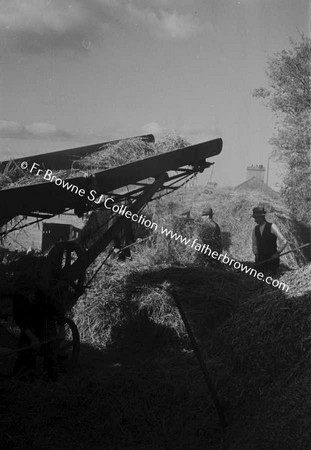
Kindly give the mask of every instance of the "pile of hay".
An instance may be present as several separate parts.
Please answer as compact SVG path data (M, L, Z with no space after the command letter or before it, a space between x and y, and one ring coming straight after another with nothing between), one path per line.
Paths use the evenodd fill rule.
M205 353L214 371L222 397L231 403L230 414L231 426L227 438L234 449L261 448L305 448L305 439L310 442L310 434L308 417L311 404L309 399L302 400L310 388L310 380L304 375L309 374L311 349L310 341L311 293L310 279L311 273L311 264L285 275L280 279L290 286L289 292L285 294L279 289L266 288L263 292L256 292L241 300L236 312L216 330L211 339L205 339Z
M282 441L282 448L304 448L295 445L296 436L291 436L286 428L295 420L295 426L307 433L307 421L300 421L295 419L302 407L306 415L311 402L301 405L302 389L309 390L305 374L310 367L310 326L311 308L310 265L287 273L279 280L291 286L288 293L260 282L245 274L190 265L184 267L151 265L145 252L139 252L131 262L119 264L115 261L106 274L98 278L89 292L80 301L75 310L75 318L85 340L109 351L124 353L131 361L131 355L136 355L139 360L146 361L146 367L160 361L169 377L176 369L170 362L174 355L179 354L182 362L183 352L191 353L188 337L171 294L172 289L177 293L198 341L222 402L226 407L226 413L229 423L225 437L226 444L238 449L260 448L261 439L268 448L274 448L277 442ZM212 406L204 417L205 421L218 416ZM173 396L178 386L173 384L170 388ZM181 365L178 374L190 369ZM299 387L296 383L304 378L303 384ZM155 407L162 399L160 392ZM296 397L292 397L293 390L297 390ZM262 422L269 431L262 428ZM291 446L286 447L287 440Z
M212 191L202 188L201 189L183 190L163 199L160 204L154 204L150 205L154 217L154 221L183 236L192 239L197 238L200 243L200 234L199 229L202 223L202 211L209 204L214 210L214 219L219 225L222 231L223 251L236 260L246 262L254 261L251 236L255 223L251 216L253 207L262 204L267 210L267 221L275 223L288 241L285 251L295 248L302 244L302 239L300 238L299 225L284 204L280 197L270 196L259 191L241 193L229 188L216 189ZM197 257L196 252L171 238L166 238L158 232L153 234L155 251L152 256L154 263L163 261L184 264L196 262ZM301 250L280 258L282 263L291 268L297 268L305 263L305 259ZM191 214L190 220L180 215L185 209L189 209Z
M155 143L146 142L140 138L129 139L125 141L121 141L114 144L104 145L99 151L78 160L74 161L70 170L64 170L60 171L54 170L53 174L58 177L64 179L81 176L90 175L96 171L105 170L159 154L185 147L191 145L187 140L179 136L172 134L167 134ZM35 176L24 171L13 161L6 166L5 172L0 174L0 189L16 187L31 184L36 184L46 182L41 175Z
M0 173L0 189L4 189L9 188L30 184L38 182L32 175L24 171L12 160L9 164L6 165L4 172Z
M4 413L1 417L3 440L8 448L16 448L26 441L32 448L82 448L99 445L116 448L172 448L176 449L193 448L226 448L244 450L270 448L294 449L309 448L310 437L309 414L311 402L306 394L310 388L310 285L305 285L311 274L311 266L298 269L282 279L291 285L291 293L286 295L276 289L265 289L246 275L237 273L189 267L151 267L148 259L139 253L129 264L114 261L96 280L92 287L76 307L75 317L84 340L106 349L100 351L84 343L78 371L73 377L60 379L57 383L45 383L39 380L31 385L20 382L6 385L3 394ZM198 340L207 366L225 410L228 426L222 433L217 427L217 415L197 362L191 350L181 319L170 294L170 288L175 288Z
M58 433L63 432L62 441L68 443L64 429L77 430L83 446L85 436L92 441L117 448L204 448L226 448L242 450L268 448L296 449L309 448L311 436L308 418L311 402L306 394L310 389L309 377L311 349L310 328L311 306L311 265L298 268L304 260L300 253L291 254L282 260L293 269L279 279L291 287L287 294L248 275L221 268L201 267L195 264L196 252L154 231L148 242L133 247L133 259L123 262L112 260L99 273L75 307L73 313L84 343L103 350L92 370L82 368L75 385L56 384L56 395L33 389L31 414L20 415L20 399L27 399L27 389L9 391L9 412L3 415L5 437L9 442L11 422L17 416L23 432L20 441L48 448L44 434L50 437L50 449L59 447ZM225 251L237 260L246 261L253 260L251 248L251 232L255 222L250 218L253 207L261 203L268 211L267 219L276 223L293 248L300 244L295 221L281 201L262 192L240 193L229 189L203 190L184 190L150 205L148 212L156 223L190 238L196 237L203 208L209 205L214 209L215 217L226 237ZM172 297L172 289L178 296L201 348L206 363L226 411L228 426L220 439L208 427L217 421L217 415L190 346L184 325ZM83 170L91 171L99 167L106 168L107 159L100 161L86 161ZM118 361L96 374L99 362L111 355ZM88 276L92 276L107 255L101 254L90 269ZM42 410L42 400L49 405L44 397L53 399L52 410ZM186 208L191 208L191 222L180 215ZM125 155L119 150L120 160L112 153L110 163L117 164ZM137 147L136 159L146 150ZM90 346L87 350L89 359L92 351ZM56 427L51 434L51 421Z
M165 348L164 340L169 346L171 340L186 338L186 333L175 304L171 295L171 289L177 292L189 314L196 323L196 330L198 334L204 336L207 329L212 328L229 316L235 309L242 298L247 297L255 291L266 289L264 284L256 282L252 277L219 268L202 267L192 264L173 266L162 260L161 264L154 262L154 248L138 243L133 249L133 259L121 262L117 259L110 259L93 280L86 293L79 300L74 309L75 318L83 340L89 343L100 347L104 347L114 342L116 333L121 344L128 349L132 338L141 349L145 342L153 339L153 325L163 327L161 341ZM99 256L90 269L88 275L89 280L105 259L105 254ZM127 332L129 327L133 327L127 337L123 336ZM146 328L146 320L151 326ZM169 333L165 333L165 327L169 329Z
M267 221L275 223L278 227L283 235L287 239L288 244L285 250L296 248L302 243L299 235L297 223L280 197L278 200L259 191L255 192L242 193L238 193L232 190L220 190L213 195L209 195L205 198L201 195L201 200L197 205L202 209L206 202L210 203L215 213L215 219L219 224L223 232L227 233L229 242L228 249L234 259L246 261L253 260L251 237L252 230L255 225L254 219L251 218L253 207L259 204L263 205L268 213L266 217ZM306 262L301 251L284 256L281 260L283 264L295 269Z
M139 138L122 141L103 147L102 151L91 154L77 161L73 165L73 169L78 169L84 171L94 171L105 170L139 160L162 153L185 147L191 145L188 141L178 136L168 134L156 143L148 143Z

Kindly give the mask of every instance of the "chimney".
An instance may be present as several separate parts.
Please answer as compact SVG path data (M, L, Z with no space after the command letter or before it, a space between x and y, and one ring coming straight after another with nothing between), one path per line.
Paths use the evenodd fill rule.
M247 174L246 181L250 180L251 178L255 177L259 179L263 182L264 182L265 173L265 169L263 165L252 165L247 167Z

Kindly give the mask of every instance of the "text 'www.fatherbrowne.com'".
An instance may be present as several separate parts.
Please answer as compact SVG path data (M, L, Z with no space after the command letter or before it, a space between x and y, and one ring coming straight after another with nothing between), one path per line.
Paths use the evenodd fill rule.
M53 174L52 170L43 168L38 164L34 162L28 171L35 176L38 176L49 182L54 184L81 197L86 197L88 201L93 202L113 212L142 225L151 230L158 232L165 236L193 249L198 252L219 261L245 273L251 275L261 281L265 281L268 284L288 292L289 286L282 282L269 276L265 278L265 276L262 272L258 272L255 268L249 267L238 261L228 256L227 253L223 254L211 249L208 244L203 244L199 243L197 238L193 239L184 237L173 231L163 227L160 228L156 222L149 220L145 215L134 213L125 205L119 205L112 197L108 197L103 194L99 194L94 190L86 191L78 186ZM22 161L20 167L24 170L28 169L28 161Z
M175 232L161 226L161 234L174 240L184 245L189 247L202 254L207 255L213 259L219 261L240 271L252 276L257 279L282 290L288 292L289 286L283 282L276 279L274 279L270 276L265 277L265 276L262 272L258 272L255 268L250 267L246 265L241 262L229 257L227 253L223 254L211 249L208 244L203 244L199 243L197 238L193 239L184 237Z

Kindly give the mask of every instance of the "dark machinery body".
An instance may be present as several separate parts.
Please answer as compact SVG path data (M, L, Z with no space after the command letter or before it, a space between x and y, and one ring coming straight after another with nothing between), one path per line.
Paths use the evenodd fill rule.
M0 190L0 225L8 224L11 219L18 216L30 216L43 219L72 209L79 217L85 212L105 208L104 200L109 197L118 205L126 204L127 210L134 214L138 213L153 199L156 194L169 192L179 188L181 184L187 181L195 175L211 165L206 159L218 155L222 149L222 139L217 139L210 141L171 151L103 171L98 171L87 177L73 177L63 181L76 187L73 192L62 185L56 185L55 180L8 189ZM83 283L85 271L116 237L130 226L131 220L123 215L119 215L104 228L103 232L89 248L85 250L78 249L73 243L65 242L56 245L50 252L48 256L58 268L58 280L61 287L58 292L67 296L69 289L73 298L77 299L83 291ZM65 150L63 156L60 151L58 157L59 165L54 162L53 169L58 169L68 165L75 155L74 150ZM29 159L25 158L29 165L41 162L44 166L38 166L44 171L52 168L45 166L50 159L44 159L44 154ZM98 145L86 147L78 152L79 156L92 151L98 151ZM144 139L152 141L153 137L149 135ZM76 256L72 262L71 255L74 251ZM53 280L55 288L55 270ZM22 160L15 160L19 165ZM34 170L34 183L36 177ZM67 283L68 289L64 288Z
M60 178L60 186L54 180L0 191L0 226L7 225L16 216L30 216L43 219L73 209L79 217L86 211L107 210L106 199L119 206L125 205L130 215L140 213L147 204L156 197L177 189L199 172L202 172L211 165L206 159L218 155L222 149L222 139L216 139L211 141L168 152L107 170L97 172L86 178L82 177L71 178L63 181L75 186L74 192L64 186ZM57 296L63 303L66 309L70 309L85 290L85 271L95 260L122 232L126 233L131 227L131 217L116 214L108 219L89 247L84 249L74 241L59 242L51 248L43 265L48 271L42 273L47 281L46 287L51 296ZM41 155L13 161L20 166L25 160L29 165L36 164L43 170L57 170L70 167L74 159L100 150L102 144L77 149L67 150L55 154ZM226 427L226 419L198 346L178 298L173 295L185 325L219 416L220 426ZM8 161L0 164L0 170L8 165ZM142 138L153 141L153 136L148 135ZM75 346L72 339L73 357Z

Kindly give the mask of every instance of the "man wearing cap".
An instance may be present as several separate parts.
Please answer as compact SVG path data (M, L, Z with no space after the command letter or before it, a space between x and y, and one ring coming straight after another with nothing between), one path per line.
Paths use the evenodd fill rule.
M205 218L201 226L200 234L200 238L203 243L209 246L212 251L216 251L220 254L222 250L221 231L219 226L213 219L213 215L214 215L213 211L211 207L205 207L201 216ZM208 257L208 253L205 256L205 262L207 258L208 262L218 262L218 260L215 260Z
M255 255L256 269L266 272L273 272L278 269L280 261L279 256L285 248L287 241L281 233L277 226L273 223L267 222L265 216L266 212L263 206L254 207L252 216L257 224L253 229L252 234L252 247L254 255ZM264 261L271 259L270 261L264 262Z

